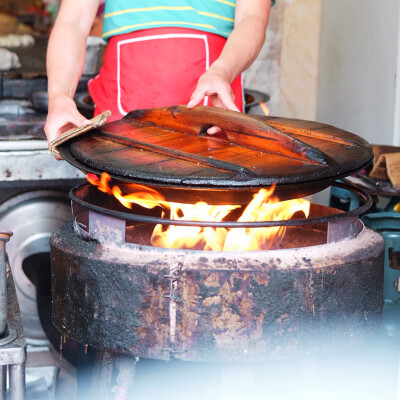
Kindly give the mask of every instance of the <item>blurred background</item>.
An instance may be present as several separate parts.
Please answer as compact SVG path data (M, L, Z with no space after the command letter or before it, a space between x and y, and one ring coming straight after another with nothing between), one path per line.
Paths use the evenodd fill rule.
M278 0L272 10L265 44L259 57L244 75L245 87L267 94L270 98L268 105L272 115L325 122L357 134L374 143L392 145L400 145L400 125L399 108L400 85L395 79L400 68L399 43L400 6L398 0L386 0L382 2L371 0L332 1L326 0ZM60 0L35 1L31 0L2 0L0 7L2 21L0 35L19 32L47 36L58 11ZM91 34L101 36L101 11ZM6 21L6 15L14 17L25 26ZM27 31L26 25L33 29ZM2 47L7 48L3 40ZM28 68L22 64L22 69Z

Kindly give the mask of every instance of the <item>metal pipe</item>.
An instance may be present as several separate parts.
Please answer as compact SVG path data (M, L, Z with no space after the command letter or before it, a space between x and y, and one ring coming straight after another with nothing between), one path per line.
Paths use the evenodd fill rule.
M115 364L116 369L118 372L116 379L116 384L111 391L115 394L115 399L121 400L125 400L129 398L129 391L133 385L135 377L136 369L136 365L140 358L127 355L123 355L119 354L116 359Z
M5 365L1 366L0 367L0 400L6 400L6 389L7 371L7 366Z
M17 364L9 366L9 373L10 391L9 400L25 400L25 364Z
M111 400L112 393L111 392L111 385L113 372L114 360L116 358L117 354L112 351L100 349L97 349L96 353L96 357L95 361L92 375L91 388L91 395L90 400L94 400L98 399L105 400Z
M0 336L3 334L7 323L7 294L6 289L7 279L6 256L6 242L8 242L13 233L9 231L0 231Z

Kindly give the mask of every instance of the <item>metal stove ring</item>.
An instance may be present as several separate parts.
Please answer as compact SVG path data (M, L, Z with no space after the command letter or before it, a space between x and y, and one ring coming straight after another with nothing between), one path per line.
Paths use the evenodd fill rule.
M90 210L116 218L129 221L158 224L166 225L189 226L225 228L258 228L284 226L296 226L332 222L358 217L369 209L373 203L371 196L363 190L341 182L335 182L332 186L345 189L357 194L363 200L364 204L357 208L346 212L338 212L337 214L319 217L293 219L293 220L268 221L246 222L242 222L224 221L220 222L208 221L197 221L175 220L141 215L110 209L93 204L79 198L75 193L78 189L87 184L80 185L71 189L69 196L72 201Z

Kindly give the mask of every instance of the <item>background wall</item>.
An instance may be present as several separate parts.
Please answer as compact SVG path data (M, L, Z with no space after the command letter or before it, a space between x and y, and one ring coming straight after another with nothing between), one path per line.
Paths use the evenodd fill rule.
M268 94L270 97L268 104L272 114L277 115L279 110L280 90L279 86L281 53L282 49L283 28L284 8L284 0L278 0L275 6L272 8L266 35L266 41L257 59L252 65L244 74L244 86L248 89L257 90ZM256 108L255 113L262 111Z
M245 88L260 90L272 96L268 104L272 115L314 120L316 118L319 46L321 13L321 0L277 0L276 5L272 8L267 33L266 42L257 60L244 75Z
M399 68L398 58L400 13L398 0L334 0L322 0L322 7L320 60L317 119L350 131L363 137L372 143L400 145L398 116L400 111L398 102L399 84L396 80L396 75Z
M310 120L315 120L317 107L317 93L318 71L319 47L321 12L321 0L286 0L285 3L282 50L281 56L280 91L280 99L279 116L291 117Z
M258 58L251 68L244 74L245 87L262 91L267 93L272 97L268 104L273 115L303 119L316 120L327 123L360 135L372 143L394 145L400 146L400 80L395 78L400 75L400 0L278 0L276 6L272 8L266 42Z
M258 58L244 75L245 88L266 92L270 97L268 104L273 115L303 119L316 120L334 125L362 136L372 143L400 145L400 84L396 77L400 75L400 43L399 38L400 0L277 0L276 5L272 8L266 41ZM19 9L31 4L35 0L0 0L0 7ZM50 4L60 0L45 0ZM261 113L256 107L252 112Z

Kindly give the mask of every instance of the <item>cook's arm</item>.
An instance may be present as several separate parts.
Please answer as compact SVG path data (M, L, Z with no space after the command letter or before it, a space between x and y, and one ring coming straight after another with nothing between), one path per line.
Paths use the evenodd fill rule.
M49 41L47 55L47 68L49 101L48 114L45 126L45 132L49 143L58 136L68 127L72 125L79 126L87 123L86 119L79 113L73 100L74 95L80 78L84 68L86 52L86 41L93 23L99 4L99 0L63 0L53 29Z
M236 77L251 65L258 55L265 40L265 33L268 22L271 5L271 0L237 0L236 4L235 19L235 26L226 43L220 56L200 78L188 104L189 108L193 107L201 102L206 95L211 96L212 101L214 106L216 106L238 111L238 109L234 103L234 99L230 84Z

